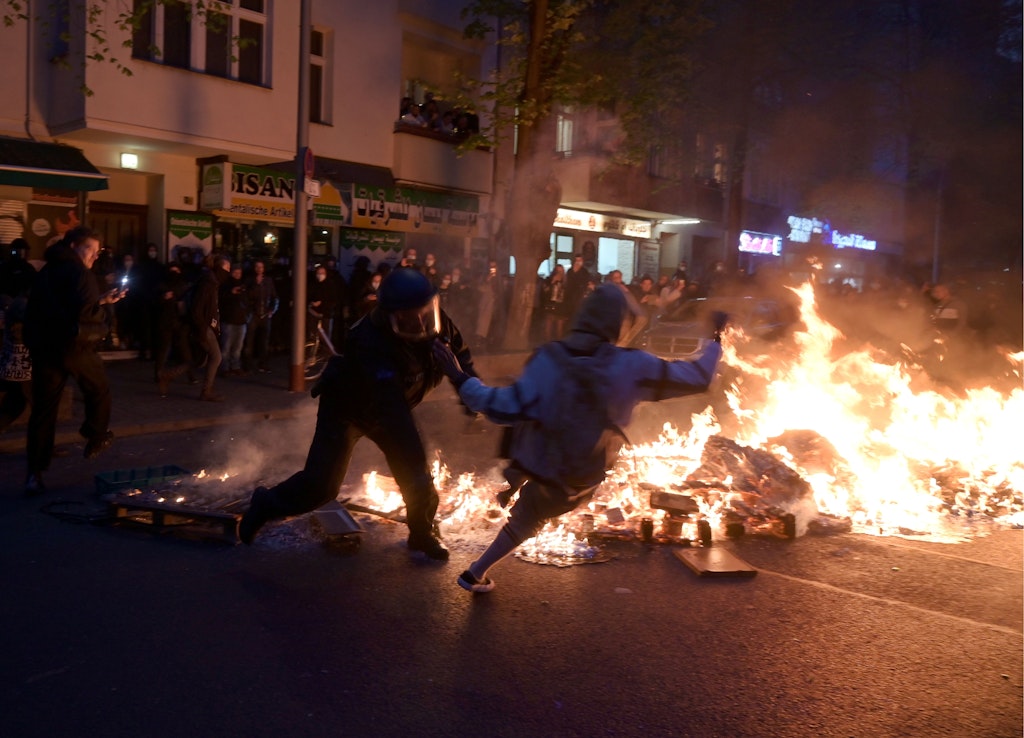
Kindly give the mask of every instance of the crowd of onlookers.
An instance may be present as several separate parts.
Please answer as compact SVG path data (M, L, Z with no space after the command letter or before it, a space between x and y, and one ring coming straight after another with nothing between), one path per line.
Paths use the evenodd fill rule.
M109 248L103 248L92 269L101 293L118 286L128 289L123 300L107 307L110 330L99 346L103 350L131 349L154 364L154 379L164 385L180 373L194 379L213 347L203 345L211 321L220 358L216 376L236 376L268 370L268 357L289 352L291 346L293 274L287 257L233 261L226 255L178 246L167 263L161 260L156 245L149 244L136 255L128 252L117 258ZM374 265L365 255L357 258L344 276L334 256L310 263L307 287L306 324L310 338L320 326L339 349L349 326L372 310L381 281L394 267L414 268L425 274L439 291L440 303L478 354L501 350L512 297L512 278L492 260L474 268L463 262L441 263L433 252L419 256L416 248L406 248L398 262L383 260ZM771 296L795 303L795 297L774 279L728 271L722 261L709 265L696 280L683 260L672 274L638 274L626 285L619 269L600 275L576 252L567 266L557 263L546 277L537 277L530 336L533 345L565 336L580 302L602 282L617 284L625 294L630 313L620 345L640 345L645 330L657 319L681 312L689 300L711 295L772 292ZM906 337L919 328L939 329L948 336L992 343L1020 343L1014 323L1005 319L1020 312L1020 304L1005 309L992 293L962 285L917 285L895 281L885 287L873 280L862 291L834 282L821 284L818 291L827 316L849 330L894 346L913 342ZM11 316L17 316L37 271L27 259L28 244L20 238L0 265L0 295Z
M422 103L418 103L411 97L403 97L400 102L399 113L396 125L403 128L421 129L457 139L465 138L479 132L479 118L474 112L458 107L446 107L434 97L432 93L426 92Z

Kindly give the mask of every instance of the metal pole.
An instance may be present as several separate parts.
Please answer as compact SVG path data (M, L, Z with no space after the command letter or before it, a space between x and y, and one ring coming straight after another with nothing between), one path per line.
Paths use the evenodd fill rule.
M309 88L310 76L309 63L311 35L311 0L301 0L300 23L297 135L295 165L294 245L293 264L293 303L291 365L289 387L290 391L300 392L305 390L304 366L304 353L306 328L307 244L308 231L307 198L305 191L305 155L308 147L309 127Z

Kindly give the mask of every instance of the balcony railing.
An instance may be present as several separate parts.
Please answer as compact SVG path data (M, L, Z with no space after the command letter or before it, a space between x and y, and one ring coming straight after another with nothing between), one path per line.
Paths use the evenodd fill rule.
M392 170L396 180L404 183L483 194L490 193L492 188L493 154L488 150L478 148L460 152L457 146L461 139L457 136L422 128L396 124L394 131L394 156Z

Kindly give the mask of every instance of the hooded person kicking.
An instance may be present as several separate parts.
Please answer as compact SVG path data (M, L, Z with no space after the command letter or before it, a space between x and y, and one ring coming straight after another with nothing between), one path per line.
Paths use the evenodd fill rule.
M584 300L565 339L544 344L531 356L516 382L506 387L491 387L462 369L450 347L441 341L434 341L434 356L467 407L512 430L507 453L510 462L505 474L512 488L498 496L505 505L518 490L518 497L506 522L486 551L459 576L458 585L474 593L490 592L496 584L487 574L492 567L537 533L547 520L569 512L589 500L614 463L626 437L620 429L628 424L636 404L705 392L712 381L721 353L720 338L729 316L715 312L710 329L714 340L708 343L702 355L694 361L665 361L645 351L616 346L628 308L622 290L613 284L602 285Z

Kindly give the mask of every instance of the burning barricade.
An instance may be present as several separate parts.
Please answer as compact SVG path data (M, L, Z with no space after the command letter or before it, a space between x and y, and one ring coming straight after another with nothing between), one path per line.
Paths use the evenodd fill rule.
M666 423L657 440L624 448L618 463L588 504L554 522L516 552L522 559L560 565L605 560L600 543L613 538L705 547L717 538L747 535L787 538L812 533L839 532L926 537L934 541L959 541L987 533L993 526L1024 526L1024 458L1020 443L1024 396L1020 383L1021 353L1006 356L1007 371L1016 377L1016 386L1008 392L985 387L952 394L922 385L919 375L895 358L882 361L873 347L836 349L843 336L819 316L809 287L797 290L805 330L793 335L793 345L770 356L741 351L747 339L735 330L725 336L725 361L733 378L723 393L729 416L727 433L710 408L693 416L687 432ZM508 486L498 471L484 474L453 473L438 459L432 469L441 500L437 518L449 544L482 545L504 521L508 512L495 499ZM358 484L345 485L339 495L352 510L394 520L402 518L402 499L392 479L372 471ZM217 484L197 480L175 490L176 498L217 496Z

